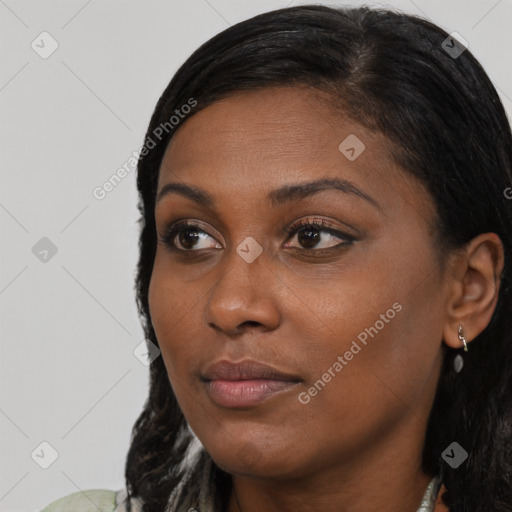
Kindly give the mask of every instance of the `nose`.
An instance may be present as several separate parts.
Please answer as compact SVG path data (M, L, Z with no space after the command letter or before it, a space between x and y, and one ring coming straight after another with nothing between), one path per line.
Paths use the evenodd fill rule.
M265 331L275 329L281 321L281 317L277 302L278 298L274 292L280 284L279 278L269 269L265 261L265 252L261 253L254 261L248 262L233 249L219 268L218 280L211 290L205 307L204 318L206 325L220 331L226 335L233 336L241 334L249 328Z

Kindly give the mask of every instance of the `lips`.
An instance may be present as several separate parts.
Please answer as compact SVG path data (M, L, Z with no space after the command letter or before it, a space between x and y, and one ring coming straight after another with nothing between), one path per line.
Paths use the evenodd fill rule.
M279 370L271 366L252 360L246 360L235 363L227 360L223 360L209 366L201 376L201 380L205 383L208 394L212 401L221 407L234 408L240 408L253 407L276 395L290 390L298 385L302 380L299 376Z
M223 360L208 367L203 376L205 380L225 380L232 381L258 379L265 379L283 381L301 381L300 377L280 371L268 365L263 364L253 360L246 360L236 363L225 360Z

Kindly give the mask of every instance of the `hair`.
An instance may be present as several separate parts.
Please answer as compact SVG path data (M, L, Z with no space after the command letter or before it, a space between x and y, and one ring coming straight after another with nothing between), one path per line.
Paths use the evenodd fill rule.
M343 8L309 5L270 11L229 27L200 46L178 70L156 104L139 159L137 180L141 229L136 283L137 303L147 339L158 346L150 315L148 291L156 251L155 200L160 167L166 147L177 129L168 129L170 117L184 105L194 103L188 118L209 105L232 94L274 86L305 87L328 93L333 106L341 105L345 113L365 127L379 131L391 141L392 156L404 171L419 179L429 193L436 210L436 233L443 256L462 247L480 233L495 232L504 244L505 261L497 305L489 325L471 343L461 373L454 372L454 358L460 351L443 345L443 364L426 431L422 460L423 470L432 475L441 474L447 491L442 497L451 512L512 511L512 314L511 271L512 259L512 201L507 200L505 191L512 186L512 136L509 122L496 90L482 67L468 49L455 59L441 45L449 34L425 19L392 10L363 7ZM183 477L183 461L193 440L172 388L161 356L150 365L150 391L142 412L134 425L125 470L128 497L137 497L143 501L143 511L164 511L172 491ZM445 463L440 454L455 440L470 454L466 461L455 469Z

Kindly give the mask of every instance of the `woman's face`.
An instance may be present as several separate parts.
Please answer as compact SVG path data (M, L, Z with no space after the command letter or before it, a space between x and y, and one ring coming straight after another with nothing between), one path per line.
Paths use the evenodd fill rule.
M397 452L420 450L439 375L446 288L436 257L429 223L434 222L434 208L425 189L391 160L391 143L379 133L369 131L332 108L309 88L269 88L236 94L193 115L179 128L167 149L160 172L155 216L159 240L149 291L151 317L172 387L188 423L218 465L230 473L272 477L298 477L325 468L354 463L388 444ZM178 221L193 224L167 236L166 232Z

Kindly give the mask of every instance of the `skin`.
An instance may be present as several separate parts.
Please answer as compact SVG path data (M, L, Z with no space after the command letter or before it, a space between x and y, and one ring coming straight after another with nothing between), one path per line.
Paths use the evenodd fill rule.
M390 155L391 143L380 133L371 131L329 106L327 97L312 89L295 87L237 93L196 113L182 124L169 144L160 171L158 190L170 182L197 185L213 196L216 205L210 209L174 192L163 196L154 209L158 234L180 218L198 221L205 234L188 252L171 251L161 239L158 244L149 292L150 312L170 381L187 421L216 463L234 476L228 512L286 511L367 512L372 510L415 512L431 476L421 471L421 449L440 371L442 344L461 349L457 331L460 324L469 343L488 325L496 305L504 253L499 238L491 233L481 234L461 250L447 255L443 271L435 251L431 225L435 225L435 207L423 186L394 163ZM301 377L302 381L294 388L250 409L229 409L212 403L199 376L210 363L224 359L239 361L248 357ZM378 207L353 194L332 189L271 208L264 201L270 190L323 177L348 179L377 202ZM306 392L348 350L359 334L377 322L397 302L403 308L377 332L328 384L305 405L298 400L299 393ZM320 251L346 241L319 230L319 242L309 248L300 243L299 233L289 237L283 228L312 217L323 218L331 226L354 237L356 241L341 248ZM367 148L352 162L337 147L350 134L355 134ZM264 251L250 264L235 249L248 237L254 237Z

